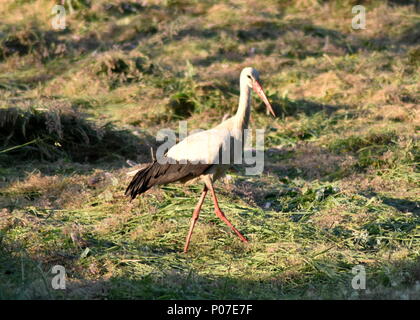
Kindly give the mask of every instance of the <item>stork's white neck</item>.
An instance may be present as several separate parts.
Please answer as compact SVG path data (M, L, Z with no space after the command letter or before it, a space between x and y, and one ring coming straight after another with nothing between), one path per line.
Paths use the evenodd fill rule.
M237 112L235 116L236 120L235 122L238 128L242 130L248 127L249 120L250 118L251 96L251 88L247 85L246 81L240 81L240 93L239 104Z

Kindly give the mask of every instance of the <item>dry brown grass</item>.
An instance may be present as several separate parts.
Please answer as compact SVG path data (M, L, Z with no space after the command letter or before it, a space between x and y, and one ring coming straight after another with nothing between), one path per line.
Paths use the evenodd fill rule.
M123 9L123 1L93 1L90 7L82 5L68 16L68 31L58 33L50 29L50 1L0 2L0 104L1 108L34 109L42 113L38 126L25 135L57 132L49 147L67 137L68 122L59 122L58 114L67 110L87 123L91 139L105 122L114 122L108 131L112 139L87 150L101 157L86 158L85 140L75 145L73 153L61 153L57 160L37 158L33 149L20 147L27 139L12 142L16 153L0 152L0 265L12 273L0 273L0 288L12 288L0 297L105 299L112 298L218 299L341 298L417 298L418 262L418 126L419 120L417 16L412 5L387 5L380 1L363 1L368 9L367 30L351 30L351 7L356 1L252 1L204 2L151 0L133 11ZM252 241L247 247L232 236L228 228L215 217L210 199L206 201L192 240L191 256L179 255L199 190L176 185L154 190L130 204L123 194L129 179L125 160L148 162L156 131L164 127L177 128L179 118L188 120L189 129L210 127L237 109L239 71L247 65L260 69L263 84L278 113L278 119L267 118L255 98L251 126L266 128L266 171L259 177L244 176L238 167L230 173L231 177L219 183L220 202L229 217ZM65 264L69 276L68 289L60 295L39 282L53 264ZM348 290L352 266L363 263L369 271L369 292L360 295ZM173 101L178 94L186 98L176 106L181 110L194 104L193 111L178 114ZM22 286L20 261L24 261L26 281ZM15 42L5 44L3 35L12 36ZM0 142L0 150L13 146ZM13 128L1 136L6 141Z

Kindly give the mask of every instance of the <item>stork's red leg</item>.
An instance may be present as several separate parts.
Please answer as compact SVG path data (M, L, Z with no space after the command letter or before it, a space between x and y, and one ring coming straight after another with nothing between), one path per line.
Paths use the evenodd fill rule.
M213 187L211 183L209 186L210 192L211 192L215 208L215 212L217 216L227 224L237 235L243 242L248 242L248 241L232 224L226 217L219 207L218 201Z
M201 195L199 200L194 210L193 215L191 221L189 232L187 236L186 241L184 248L184 252L185 254L188 250L189 245L192 234L195 224L198 219L200 210L203 203L208 190L207 186L204 186L204 188Z

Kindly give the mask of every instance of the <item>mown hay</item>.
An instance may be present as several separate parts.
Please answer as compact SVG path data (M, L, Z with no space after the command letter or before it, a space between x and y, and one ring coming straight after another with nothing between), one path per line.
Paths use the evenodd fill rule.
M140 144L137 137L124 130L118 130L110 123L99 125L87 120L79 113L73 110L58 110L40 111L33 108L26 110L10 108L8 109L0 109L0 157L6 157L21 160L37 159L50 160L56 160L60 158L67 158L73 161L84 162L89 162L106 159L131 157L135 159L136 155L139 151Z

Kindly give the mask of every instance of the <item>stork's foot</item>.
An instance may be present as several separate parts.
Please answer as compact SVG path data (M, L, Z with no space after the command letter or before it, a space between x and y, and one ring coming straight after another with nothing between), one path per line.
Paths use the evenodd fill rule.
M227 218L224 214L220 209L215 209L215 212L217 216L229 226L244 243L248 243L249 241L239 232Z
M207 188L210 190L213 200L214 204L215 214L230 227L243 242L247 243L248 241L233 225L227 218L220 208L218 202L213 186L212 182L208 177L208 181L206 183Z

